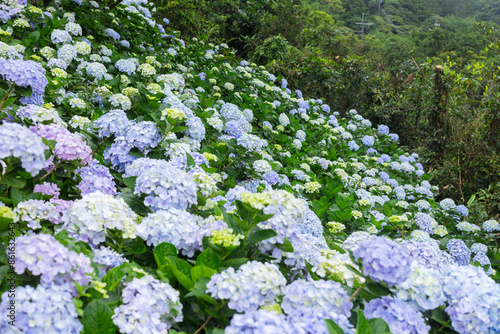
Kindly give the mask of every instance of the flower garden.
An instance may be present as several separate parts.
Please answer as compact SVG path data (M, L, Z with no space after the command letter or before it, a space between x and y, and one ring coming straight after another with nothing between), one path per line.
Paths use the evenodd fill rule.
M355 110L339 110L307 96L257 65L237 58L226 44L215 45L196 39L183 41L177 32L168 30L168 18L159 23L152 19L153 8L144 0L126 0L111 9L96 1L76 0L55 1L45 8L11 0L0 5L0 190L0 333L209 333L373 333L500 333L499 237L500 224L492 218L478 225L467 222L468 209L450 199L436 200L437 188L431 185L418 156L399 149L397 136L386 125L374 125Z

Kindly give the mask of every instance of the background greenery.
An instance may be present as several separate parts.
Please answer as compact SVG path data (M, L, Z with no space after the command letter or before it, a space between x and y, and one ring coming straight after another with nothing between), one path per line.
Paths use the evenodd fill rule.
M423 158L435 184L440 186L440 197L451 197L461 203L468 203L475 218L479 220L500 215L500 96L499 88L500 56L498 24L500 24L500 3L496 0L384 0L380 9L376 0L209 0L158 0L156 16L169 18L172 26L184 34L198 36L201 32L208 41L226 42L244 56L278 74L286 77L292 89L299 89L307 95L325 98L333 109L343 113L353 108L374 122L388 124L392 131L399 133L401 144L419 152ZM363 42L356 33L363 12L366 22L374 23L366 31ZM440 25L435 27L436 17Z

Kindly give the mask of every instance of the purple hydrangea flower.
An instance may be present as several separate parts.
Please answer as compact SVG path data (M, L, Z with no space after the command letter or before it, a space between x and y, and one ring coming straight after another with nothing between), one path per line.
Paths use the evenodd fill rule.
M17 274L22 274L25 270L29 270L33 275L40 276L41 284L48 284L65 286L69 283L73 281L83 286L88 284L91 278L89 275L94 271L90 263L90 259L81 253L76 253L69 250L52 236L47 234L39 234L35 235L24 235L17 238L16 245L17 260L14 265L14 269Z
M89 166L83 167L78 169L77 172L82 179L77 186L80 190L82 195L85 195L97 191L99 191L105 194L112 195L116 194L116 188L115 183L113 177L110 173L108 168L93 161Z

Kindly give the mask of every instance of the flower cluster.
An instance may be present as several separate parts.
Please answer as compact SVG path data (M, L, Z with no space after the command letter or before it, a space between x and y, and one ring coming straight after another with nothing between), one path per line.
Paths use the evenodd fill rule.
M179 296L179 292L171 287L168 283L161 282L149 275L147 275L139 279L135 277L131 282L127 283L122 293L123 304L114 310L113 323L119 327L121 333L161 333L167 331L171 327L173 323L177 323L183 320L182 310L183 306L180 302Z

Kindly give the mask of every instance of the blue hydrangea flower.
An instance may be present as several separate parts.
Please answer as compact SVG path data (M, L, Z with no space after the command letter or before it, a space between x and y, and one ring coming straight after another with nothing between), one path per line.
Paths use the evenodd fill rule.
M192 177L192 176L164 161L159 161L154 165L146 166L141 170L137 170L136 166L141 165L149 160L140 159L131 165L126 171L126 176L137 176L135 190L136 195L145 194L146 196L144 204L155 210L174 208L185 210L191 205L197 203L197 186Z
M255 311L260 306L275 303L275 298L282 293L283 288L286 284L286 279L275 264L252 261L242 265L236 272L232 266L219 274L213 275L207 285L207 293L209 293L215 298L229 300L228 307L239 312L244 312Z
M0 306L0 331L5 334L22 333L43 333L66 334L74 334L79 333L84 329L78 318L78 317L72 294L62 287L56 285L46 286L40 284L35 288L29 286L20 286L15 289L15 298L10 298L8 290L2 294L2 300ZM16 312L15 327L8 324L10 311L8 307L15 305Z
M45 157L44 152L47 147L43 142L41 137L31 131L27 128L16 123L5 122L4 124L0 125L0 160L12 156L18 158L20 158L23 168L34 176L45 167Z
M394 293L396 297L406 302L416 310L419 311L431 310L436 308L443 304L446 300L441 283L441 275L439 271L435 269L429 268L415 261L412 263L410 277L402 283L391 289Z
M461 334L481 334L485 333L492 334L500 332L500 286L487 276L483 269L470 265L467 266L450 266L445 275L443 282L443 289L449 305L446 310L451 319L454 330Z
M105 29L104 33L108 36L116 40L120 40L120 34L118 33L114 30L110 28L106 28L108 29Z
M123 304L114 309L114 313L112 317L114 325L117 325L121 333L131 334L134 333L166 333L171 328L173 323L182 322L183 318L182 310L183 306L180 301L179 292L166 283L159 281L152 276L147 275L139 279L135 277L131 282L127 283L122 293Z
M312 325L319 322L323 322L323 319L333 319L348 333L353 326L347 320L351 313L350 311L353 305L349 300L349 296L339 283L331 281L320 280L316 281L308 281L300 279L295 281L286 287L281 307L292 323L308 323Z
M115 63L115 67L121 72L124 72L128 74L128 75L132 75L136 70L137 68L135 62L132 61L128 59L120 59Z
M372 236L371 238L361 242L353 253L354 257L357 259L361 258L363 262L363 273L371 277L377 281L384 281L390 286L402 283L408 278L411 270L410 266L411 260L408 250L403 246L385 237Z
M362 137L361 140L363 144L363 145L368 146L373 146L374 144L374 137L366 135L367 136Z
M275 185L279 183L280 181L280 179L279 174L273 171L269 171L265 173L264 173L262 177L263 181L271 185Z
M26 61L22 60L14 60L12 59L8 60L0 58L0 75L3 79L21 87L31 87L33 92L37 94L43 94L48 83L48 81L45 76L45 69L37 62L30 60Z
M122 254L118 253L110 248L105 246L102 246L93 250L93 262L98 265L99 270L99 274L101 278L111 269L119 266L124 263L128 263L129 262Z
M259 310L250 312L242 314L235 314L231 320L230 325L225 328L225 334L239 334L243 333L248 334L275 333L292 333L293 331L292 327L283 314L276 314L276 313L264 310Z
M470 261L471 253L471 252L467 247L463 241L459 239L450 239L447 244L447 248L450 254L454 260L458 265L468 265Z
M97 119L97 120L93 122L94 128L98 129L98 133L99 137L108 137L114 134L117 136L121 136L125 134L127 129L131 126L126 114L122 109L116 109L110 111Z
M185 211L171 208L167 210L160 210L145 217L137 227L136 230L138 236L147 241L147 244L156 246L163 242L167 242L172 244L185 255L189 257L193 257L195 250L201 250L201 238L199 232L200 228L196 221L201 218Z
M495 220L488 220L483 223L483 227L484 231L489 232L493 232L500 231L500 224Z
M391 333L412 334L429 334L430 326L426 325L421 313L416 311L408 304L398 299L390 297L383 297L381 298L373 299L365 305L364 314L367 319L378 318L382 318L389 326Z
M156 147L162 138L161 134L157 128L156 123L148 121L143 121L135 124L128 129L127 130L125 138L128 143L142 151L146 150L148 148L152 148Z

